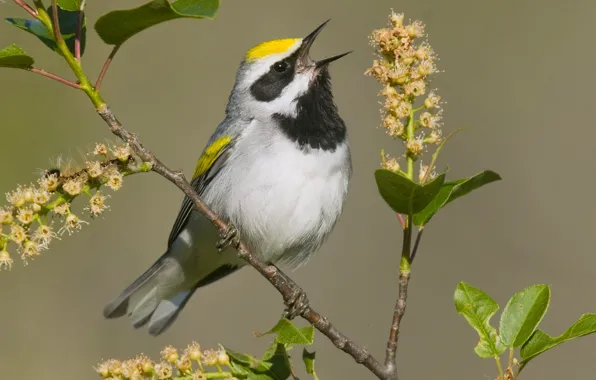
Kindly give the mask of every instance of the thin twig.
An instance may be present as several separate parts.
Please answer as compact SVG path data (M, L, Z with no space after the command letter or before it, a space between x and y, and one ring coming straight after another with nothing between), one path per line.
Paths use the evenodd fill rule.
M180 171L174 171L166 167L153 153L143 146L135 134L128 132L121 124L106 104L98 108L98 113L110 127L112 133L127 142L140 159L151 164L154 171L174 184L184 192L193 202L196 209L200 212L223 233L228 225L205 204ZM335 346L349 355L358 363L362 364L380 379L385 380L396 380L394 369L389 370L372 356L367 350L351 340L337 329L328 319L317 312L307 304L301 309L300 315L328 338ZM296 294L303 294L303 290L290 278L275 266L262 263L249 249L241 240L236 246L239 256L245 260L273 285L282 296L286 304L294 299Z
M82 30L84 14L83 10L81 9L78 14L76 32L74 45L75 51L75 59L80 62L81 56L81 50Z
M412 215L408 215L403 235L402 252L401 257L402 261L399 272L399 286L398 297L395 304L393 317L386 348L385 366L387 370L392 371L396 379L397 377L397 369L396 360L400 325L406 308L407 292L410 275L409 262L410 264L411 241L413 224L412 221ZM407 264L405 267L404 262Z
M395 373L395 378L397 378L397 367L396 365L397 349L399 338L400 327L401 321L405 313L406 307L408 287L410 276L410 272L400 270L399 275L399 293L394 310L394 315L391 327L387 348L387 354L385 363L385 367L392 368Z
M504 380L504 373L502 367L501 361L499 356L495 356L494 358L496 362L496 365L498 369L499 375L498 380Z
M118 51L121 45L115 45L112 50L105 62L101 70L96 83L95 86L95 90L98 91L108 69L114 57Z
M406 227L406 223L402 215L398 213L397 212L397 216L400 222L402 229L403 230L405 230Z
M32 67L27 69L28 71L39 74L45 77L52 79L76 89L81 89L80 85L74 82L68 80L55 74L50 73L42 69Z
M421 238L424 230L424 226L420 226L419 230L417 234L410 258L410 262L413 262L414 259L418 250Z
M36 18L38 17L38 15L37 11L32 8L26 3L22 0L13 0L14 2L15 3L21 7L28 13L32 16Z
M53 25L54 35L57 42L61 41L63 39L60 28L59 22L58 11L57 0L52 0L52 13Z

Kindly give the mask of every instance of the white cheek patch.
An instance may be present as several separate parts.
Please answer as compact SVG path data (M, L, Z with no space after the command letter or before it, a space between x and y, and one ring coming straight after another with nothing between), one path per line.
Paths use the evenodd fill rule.
M253 101L258 104L254 105L259 107L269 114L274 114L276 113L282 115L295 117L297 114L297 102L299 97L308 91L309 85L313 72L308 70L300 73L296 73L291 83L285 87L279 97L272 101L268 102L261 102Z
M246 93L249 98L246 104L256 118L261 114L265 117L269 117L274 114L279 114L285 116L295 117L297 114L297 104L298 98L307 92L313 75L313 70L307 70L295 74L292 80L282 91L278 97L271 101L258 101L250 94L250 90L246 89Z

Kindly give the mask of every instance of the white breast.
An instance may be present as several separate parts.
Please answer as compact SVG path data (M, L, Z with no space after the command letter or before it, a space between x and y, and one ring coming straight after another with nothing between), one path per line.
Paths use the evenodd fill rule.
M264 260L295 266L303 264L320 246L331 231L341 213L351 171L349 147L347 142L340 145L334 152L318 150L302 150L285 136L275 125L261 124L253 121L236 144L232 155L226 165L210 185L204 197L216 212L229 218L238 228L242 236L255 252L259 253Z

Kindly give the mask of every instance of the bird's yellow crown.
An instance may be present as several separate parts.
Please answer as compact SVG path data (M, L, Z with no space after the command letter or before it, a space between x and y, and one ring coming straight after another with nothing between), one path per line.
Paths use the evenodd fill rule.
M275 54L283 53L287 51L299 41L302 40L299 38L289 38L285 39L280 39L264 42L255 46L248 51L246 55L246 60L250 61L266 57L270 55Z

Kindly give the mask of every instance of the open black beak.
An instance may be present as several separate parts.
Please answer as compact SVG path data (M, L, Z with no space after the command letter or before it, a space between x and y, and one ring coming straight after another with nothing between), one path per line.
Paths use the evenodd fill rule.
M307 36L303 38L302 43L299 49L299 61L303 67L311 67L313 66L318 69L323 67L345 56L351 52L347 52L317 61L314 61L310 58L309 53L311 47L316 38L322 30L327 24L331 20L328 19Z

